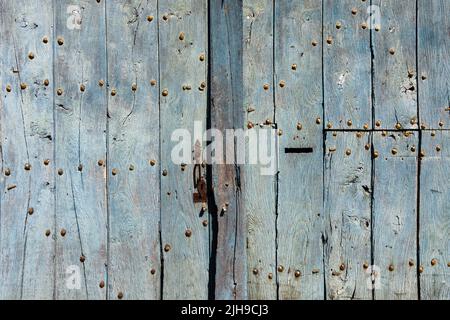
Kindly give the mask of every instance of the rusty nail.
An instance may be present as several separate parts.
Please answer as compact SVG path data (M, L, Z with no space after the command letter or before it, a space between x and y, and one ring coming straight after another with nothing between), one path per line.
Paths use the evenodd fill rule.
M422 80L426 80L427 78L428 77L424 74L422 74L421 78Z
M365 150L369 150L370 148L370 144L365 144Z
M351 11L353 15L356 15L358 11L356 8L352 8L352 11Z
M422 130L426 129L426 125L425 124L421 124L420 127Z
M104 85L104 80L99 80L98 85L101 87L105 86Z
M123 297L123 293L121 292L119 292L117 296L119 298L117 299L122 299Z
M376 32L380 31L381 27L378 23L376 26L375 24L375 31L378 31Z
M318 117L316 119L316 124L321 124L321 119L322 118Z
M205 55L202 53L201 55L200 53L199 60L203 62L205 59Z
M413 118L410 120L410 124L412 125L416 124L416 120L417 119Z
M152 22L154 18L154 17L150 15L147 16L147 21L150 22Z
M396 155L398 151L396 150L398 149L392 148L391 153L394 155Z
M367 28L367 24L368 23L364 22L361 24L361 28L365 30Z
M77 170L81 172L83 169L83 165L81 164L79 164L77 169L79 169Z
M369 265L367 262L364 262L363 264L363 268L366 269L368 269Z
M25 83L21 83L20 86L21 89L24 90L27 88L27 84Z
M382 131L381 135L384 137L388 136L387 135L387 131L383 130L385 131Z
M254 124L250 121L248 121L247 126L248 129L250 129L254 127Z
M104 165L104 161L100 159L99 161L98 159L98 166L103 166Z
M14 184L10 185L8 185L7 189L8 191L16 188L18 186Z
M46 37L43 37L42 42L45 44L49 43L48 42L48 37L44 36Z
M411 261L410 259L408 263L410 267L414 266L414 262L411 258Z
M350 149L346 149L345 153L347 156L351 155L351 150Z
M445 126L444 125L443 121L439 121L438 125L441 127Z
M326 41L328 45L329 43L331 45L333 41L332 37L330 36L328 36Z
M180 32L179 36L179 40L184 40L185 36L184 32Z
M30 216L31 215L34 213L34 208L30 207L31 208L28 208L27 212Z
M447 267L450 267L450 262L448 262L447 265Z
M252 271L254 275L257 275L258 273L258 269L256 268L255 267Z
M206 88L206 82L201 82L200 86L202 89Z
M33 52L29 52L28 57L30 60L33 60L34 58L35 57Z
M10 176L11 172L9 168L6 168L4 172L5 176Z
M394 265L392 264L390 264L388 268L390 272L391 270L391 272L394 271Z
M57 42L61 47L64 43L64 39L62 37L58 37L57 40Z
M298 122L297 125L297 130L302 130L302 124Z
M363 126L364 130L368 130L369 128L369 126L366 122Z
M433 258L431 261L431 265L434 266L437 264L437 259Z
M135 83L133 83L131 87L132 91L136 91L137 89L137 84Z
M312 44L313 46L317 46L318 42L316 40L312 40Z
M6 91L9 92L11 92L11 86L8 84L6 87Z
M301 274L300 270L296 270L294 274L296 278L300 277L301 275Z
M362 133L361 132L357 132L356 135L357 138L361 138L362 137Z
M99 286L100 288L104 288L105 284L106 283L102 280L101 282L100 280Z
M312 274L319 274L320 272L320 270L318 269L313 269L312 272Z
M283 80L282 79L279 83L279 85L281 88L285 87L285 81Z
M416 150L416 147L415 146L411 146L410 150L413 152L417 151Z
M66 234L66 230L65 229L61 229L60 233L63 238Z
M336 28L339 29L343 26L342 25L340 21L339 21L337 22L336 23Z
M390 54L393 55L395 54L395 49L394 48L390 48L389 51Z
M411 78L414 76L414 71L410 70L408 70L408 77Z
M149 162L151 166L155 166L156 162L156 160L152 160L154 159L150 160Z
M374 151L373 156L374 158L378 158L379 154L378 151Z
M379 120L377 120L375 124L378 128L379 127L381 126L381 121Z
M280 265L279 265L277 269L279 273L280 272L283 272L284 270L284 266Z
M352 126L352 120L348 120L347 122L347 126L350 126L348 127Z
M80 91L82 92L86 91L84 90L86 89L84 84L81 84L80 87Z
M189 229L188 228L185 232L185 236L187 237L191 237L192 235L192 231Z
M115 96L117 93L116 89L112 89L111 92L111 96Z
M151 86L155 86L156 84L157 83L155 79L152 79L150 82Z
M291 67L291 69L295 71L296 69L297 71L297 64L292 64Z
M278 129L278 134L280 137L283 133L283 130L282 129Z
M436 151L439 152L441 151L441 148L438 144L436 147Z
M168 244L167 243L164 247L164 251L167 252L169 252L171 250L171 246Z
M343 262L339 267L340 270L343 271L344 271L346 266L345 265Z
M166 169L165 168L162 172L162 174L163 176L167 176L168 173Z
M269 280L273 279L273 274L271 273L268 274L268 279L271 279Z
M135 167L134 169L134 165L130 164L129 167L129 171L134 171Z
M425 155L425 151L421 150L423 151L420 151L420 157L424 157Z
M60 96L63 94L63 89L59 88L57 90L57 95Z
M153 276L156 272L156 269L152 268L150 271L150 272Z
M423 273L424 269L424 267L423 266L419 266L419 273Z
M84 255L81 255L79 260L80 260L81 263L84 263L86 259Z
M28 163L26 163L24 167L24 169L28 171L31 170L31 165Z
M269 88L269 83L268 85L267 83L263 85L264 90L268 90Z
M165 15L162 16L164 17L162 17L164 21L167 21L168 19L168 17L166 13Z
M45 233L45 234L47 237L50 236L51 232L48 228Z
M206 227L208 226L208 221L207 220L203 220L202 223L203 226Z
M112 174L113 176L117 175L118 171L118 169L114 168L112 170Z
M329 152L335 152L336 151L336 147L329 147Z
M168 90L166 89L165 88L162 92L162 96L165 96L163 97L168 96Z
M431 131L430 135L433 137L434 137L436 133L434 132L436 131Z
M396 123L395 128L399 130L402 128L401 124L400 123Z
M61 175L59 176L63 175L63 169L59 168L61 169L58 169L58 175Z
M330 129L332 128L332 123L330 122L327 123L327 128Z

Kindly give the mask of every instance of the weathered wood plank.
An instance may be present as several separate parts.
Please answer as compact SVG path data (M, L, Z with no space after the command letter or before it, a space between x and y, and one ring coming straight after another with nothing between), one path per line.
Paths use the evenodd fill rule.
M449 117L450 109L450 76L450 62L448 58L450 54L450 40L448 34L448 30L450 27L450 2L446 0L419 0L418 3L418 66L419 70L418 75L420 77L419 84L419 106L420 122L421 126L428 128L441 128L450 129L450 121Z
M366 22L367 16L366 11L369 4L363 1L347 0L338 1L330 0L324 0L323 39L324 53L323 57L325 122L327 127L338 128L372 128L371 81L371 66L370 33L369 28L363 29L362 24ZM317 44L321 39L313 39Z
M215 0L210 2L210 42L211 108L211 128L220 129L225 135L225 129L244 128L244 113L242 109L243 78L242 71L242 48L243 44L242 13L242 4L237 1L229 0ZM228 203L226 214L217 214L217 240L215 275L215 299L243 299L247 297L246 235L246 223L242 203L241 177L243 173L243 166L237 162L237 154L231 159L226 158L226 164L212 165L212 184L216 206L220 209L224 204ZM239 148L239 144L235 145L234 141L226 139L227 146L233 149Z
M160 217L160 178L159 165L151 165L151 160L159 160L159 117L158 62L157 1L128 0L128 1L109 1L106 8L108 17L107 26L108 74L109 95L108 104L108 173L110 248L108 268L109 299L125 298L130 299L160 299L160 278L161 274L160 261L159 225Z
M194 165L189 163L195 154L183 154L187 157L186 166L174 162L171 156L172 148L177 144L170 139L175 129L186 129L190 134L191 151L194 151L195 140L201 142L201 136L206 126L207 89L207 60L199 58L207 53L207 24L207 3L202 0L172 0L158 2L159 19L160 69L160 83L161 149L161 228L164 263L163 299L204 299L208 297L209 263L209 234L207 212L203 212L201 203L193 203L194 184L193 179ZM196 136L194 129L196 120L199 124L200 137Z
M278 272L280 299L324 299L323 250L323 164L322 119L323 115L321 45L311 46L311 39L321 39L322 29L322 1L305 1L276 1L275 6L275 63L276 85L275 92L276 120L280 136L278 198L278 224L277 254L278 266L284 269ZM285 148L312 148L311 153L287 153Z
M105 2L96 2L85 0L76 1L55 1L55 37L50 40L54 44L55 60L54 70L55 78L55 123L56 209L56 274L55 295L56 299L104 299L106 295L106 287L99 284L106 281L107 243L106 174L104 165L98 165L98 161L106 162L106 85L99 87L99 80L106 81L106 61ZM74 277L80 276L79 287L67 284L71 271L75 272Z
M259 165L246 165L243 194L245 213L248 222L247 245L248 273L248 298L253 299L277 299L276 240L276 175L262 175ZM246 115L247 127L251 130L258 130L254 126L274 123L274 119L273 46L273 2L269 0L243 0L243 74L244 88L243 105ZM264 127L271 128L270 124Z
M448 196L450 192L450 131L423 131L422 136L422 150L425 156L421 159L420 182L420 200L419 247L421 268L419 268L420 276L420 298L426 300L434 299L439 300L450 300L450 294L450 222L450 202Z
M326 226L326 244L325 261L327 297L331 299L372 299L372 288L367 286L367 280L370 275L366 273L371 261L371 171L370 134L365 132L326 132L326 145L324 178L325 182L324 189L324 199Z
M380 270L373 270L379 273L378 284L375 288L375 299L382 300L409 300L418 298L417 275L417 176L418 132L375 132L373 136L374 155L378 155L374 161L373 234L373 262Z
M418 121L417 116L417 77L416 54L416 0L391 1L373 0L372 5L377 7L378 12L374 12L374 20L376 20L375 14L379 14L380 21L372 21L371 28L372 35L373 59L374 116L377 128L397 129L402 128L417 128Z
M11 1L1 0L0 5L0 57L0 69L1 101L0 105L2 169L2 184L0 223L0 299L49 299L53 298L54 272L54 238L46 235L47 228L53 235L54 229L54 179L53 160L48 166L44 166L44 159L52 159L54 147L53 114L53 84L52 73L53 55L52 44L41 41L45 37L51 39L53 15L52 10L52 1L31 2L27 1ZM49 80L48 87L44 83L44 78Z

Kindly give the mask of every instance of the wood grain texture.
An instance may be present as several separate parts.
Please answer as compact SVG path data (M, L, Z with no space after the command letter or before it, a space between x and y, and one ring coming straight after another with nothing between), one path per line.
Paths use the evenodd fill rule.
M224 133L226 129L243 128L244 124L245 114L242 108L243 81L242 68L242 48L243 44L242 15L242 6L239 2L231 0L215 0L210 2L210 45L211 105L211 128L219 129ZM217 230L217 238L215 262L215 299L245 299L247 295L246 234L246 223L242 204L243 204L241 179L244 166L237 162L237 154L230 159L226 158L226 164L217 164L212 166L212 184L216 208ZM234 150L240 146L233 141L226 139L226 143ZM225 214L218 212L228 202L227 210Z
M323 115L321 45L311 46L311 39L320 39L322 31L322 1L279 1L275 2L275 62L276 86L275 90L276 118L277 125L282 134L279 139L279 179L278 183L277 258L279 266L283 266L284 270L278 273L280 299L324 299L323 254L323 159L322 120ZM284 148L303 148L312 148L312 153L286 153Z
M403 128L417 128L418 121L417 116L417 77L416 54L416 0L397 1L393 0L388 1L374 0L371 5L378 6L381 20L371 25L373 54L374 119L381 124L378 128L397 129L399 124Z
M449 183L450 177L450 131L423 131L422 136L422 150L425 155L421 161L420 179L419 242L420 261L423 271L420 275L420 297L424 300L450 300L450 241L449 237L450 231L450 204L448 196L450 189Z
M208 298L209 262L209 229L202 224L204 220L208 221L208 212L203 212L201 203L193 203L194 184L193 179L194 165L187 163L183 170L181 164L174 163L171 158L172 149L177 143L170 140L175 129L187 129L191 135L190 140L191 149L193 153L196 140L202 143L201 138L206 126L207 89L201 87L203 82L207 83L207 60L201 61L199 56L207 53L207 21L208 11L207 2L200 0L172 0L158 2L159 15L160 89L161 93L167 90L167 95L160 97L161 133L161 171L167 175L161 177L161 231L164 261L163 299L204 299ZM199 121L200 136L196 137L194 130L195 121ZM187 228L193 233L190 237L184 236Z
M121 293L124 299L160 299L160 278L161 274L159 230L160 214L159 132L159 100L158 83L152 86L152 80L158 80L158 38L157 17L157 1L127 0L129 1L109 1L106 8L107 16L108 84L108 164L109 226L108 299L117 299ZM151 166L150 160L156 160L158 164ZM152 21L148 17L154 17Z
M245 213L248 222L247 245L248 273L248 295L250 299L277 299L276 243L276 175L261 175L261 167L257 165L246 165L243 194ZM262 125L267 129L271 129L271 125L263 125L267 123L273 123L274 119L273 46L273 2L269 0L243 0L243 7L243 74L244 88L243 105L246 115L247 127L257 131L257 126Z
M49 299L53 298L54 272L54 237L45 235L47 229L54 233L54 177L53 162L47 167L43 165L44 158L52 159L54 147L53 114L53 85L52 72L53 56L51 44L44 44L41 39L45 36L52 37L52 1L11 1L1 0L0 5L0 38L1 100L0 104L2 171L1 183L2 189L0 204L0 299ZM45 87L43 79L49 79L50 84ZM29 170L25 170L26 163L31 166ZM21 90L21 83L27 85ZM28 58L31 52L34 59Z
M105 2L81 1L55 1L55 36L50 39L50 43L54 46L55 58L54 70L55 78L54 94L55 98L55 139L56 201L56 260L55 299L106 299L106 289L99 286L101 280L106 282L107 244L106 175L104 166L97 165L99 160L106 161L106 84L103 88L98 85L99 80L106 80L106 63ZM81 277L79 288L67 286L71 268L77 268L74 275ZM80 89L83 84L85 91Z
M379 273L379 287L374 290L376 300L409 300L418 298L417 273L417 177L418 170L417 161L419 139L418 132L391 132L376 132L373 136L374 149L379 155L374 161L373 235L373 253L374 265L380 268Z
M362 129L366 124L368 128L372 127L371 80L371 65L370 32L368 28L364 29L360 26L368 19L366 12L368 3L362 1L346 0L338 1L324 0L323 39L324 52L323 56L325 121L326 125L330 124L334 128L355 128ZM320 43L320 38L314 40ZM338 30L337 25L341 24ZM347 124L351 121L351 125Z
M450 72L450 63L448 58L450 54L450 40L448 35L448 31L450 27L450 20L449 16L450 8L450 2L446 0L418 0L418 39L417 48L418 52L419 84L419 88L420 124L427 128L441 128L450 129L450 79L448 75Z
M370 134L366 132L327 132L325 144L326 148L325 154L324 189L324 201L326 225L326 245L325 260L327 299L372 299L372 289L366 285L370 275L365 272L364 264L370 265L371 257L371 169Z

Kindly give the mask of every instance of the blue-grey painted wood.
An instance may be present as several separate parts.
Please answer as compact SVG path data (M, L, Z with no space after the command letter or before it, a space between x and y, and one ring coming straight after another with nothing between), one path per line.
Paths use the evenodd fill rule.
M279 292L279 299L324 299L323 252L323 154L322 119L323 115L321 45L311 46L311 39L321 39L322 27L322 1L275 1L275 72L276 76L275 99L276 110L275 115L279 133L279 172L277 210L278 215L277 224L277 256L278 264L283 270L278 272ZM285 152L285 148L303 148L312 148L312 153L299 154Z
M42 38L52 39L52 1L47 0L38 2L1 0L0 5L0 37L1 41L0 62L0 81L1 89L0 116L1 120L2 188L0 207L0 299L49 299L53 298L54 273L54 181L53 156L54 141L53 120L53 80L52 75L53 53L51 42L44 44ZM43 159L52 159L48 166L44 166ZM50 81L48 87L43 83L46 78ZM31 165L28 171L24 168L27 164ZM46 230L50 230L50 236L46 236Z
M374 132L373 137L374 154L378 155L374 160L373 232L373 262L380 270L373 269L379 273L374 293L375 300L409 300L418 298L417 270L417 180L418 132L404 131L405 132L392 131L388 132Z
M163 299L204 299L208 297L209 263L209 245L208 212L202 211L202 204L193 202L194 185L193 180L194 165L186 162L186 166L174 163L171 157L172 148L177 144L170 139L175 129L186 129L190 134L191 154L185 155L189 158L197 158L194 149L201 152L202 148L194 148L194 141L200 141L206 125L207 87L207 58L202 61L201 56L206 54L208 47L207 26L208 6L204 0L172 0L158 2L160 75L161 163L161 232L164 262ZM200 137L196 137L194 130L195 121L199 122ZM201 174L206 174L203 168Z
M360 129L372 127L371 80L371 65L370 32L368 27L362 28L368 17L366 12L369 5L368 1L343 0L339 1L329 0L324 0L323 22L323 62L325 121L328 128L356 128ZM319 42L320 38L311 40Z
M225 132L224 130L244 127L245 114L242 109L243 78L242 71L242 42L243 36L242 23L242 4L233 0L215 0L210 2L210 40L211 110L211 128L215 128ZM217 164L212 166L212 184L216 208L217 232L215 275L215 299L245 299L247 295L246 236L246 223L242 205L243 203L241 178L244 174L243 170L244 166L240 163L236 163L237 155L229 159L227 157L227 164ZM241 147L233 141L226 140L227 145L235 150ZM227 210L225 214L218 211L228 202Z
M106 43L105 20L105 2L98 3L86 0L76 1L54 1L55 9L55 36L49 39L54 46L55 60L54 66L55 126L56 207L56 260L55 299L106 299L106 288L99 284L106 281L107 243L106 180L105 165L98 165L99 161L106 162L106 85L99 87L99 80L106 81ZM67 284L71 272L76 272L73 276L80 277L79 287Z
M417 113L417 77L416 54L416 0L391 1L373 0L371 5L379 7L380 21L371 21L373 56L374 117L376 121L377 128L397 129L402 128L417 128L418 124Z
M277 295L276 240L276 175L261 175L261 165L247 165L243 185L243 194L245 213L248 222L247 245L248 273L248 295L250 299L276 299ZM244 84L243 107L246 114L246 125L249 130L270 129L274 121L273 44L273 2L269 0L243 0L243 78ZM253 147L256 153L256 146L247 145L246 151Z
M450 62L448 58L450 54L450 40L448 34L448 30L450 27L450 20L449 16L450 8L450 2L447 0L418 0L418 38L417 49L418 53L419 99L419 107L420 123L423 128L441 128L450 129L450 104L449 100L450 82Z
M419 241L420 265L419 271L420 279L420 298L426 300L450 300L450 294L450 202L448 196L450 192L450 131L423 131L422 136L422 148L423 156L421 160L420 180Z
M160 210L160 173L158 164L152 166L150 162L154 159L159 164L159 126L158 51L157 1L143 1L135 0L121 1L116 0L107 2L106 10L107 15L108 86L108 156L109 230L108 299L160 299L160 249L159 232Z
M372 294L371 286L367 286L367 280L371 275L367 273L371 260L371 169L370 134L366 132L326 132L325 151L324 188L324 198L326 234L325 269L327 273L326 278L327 299L372 299Z

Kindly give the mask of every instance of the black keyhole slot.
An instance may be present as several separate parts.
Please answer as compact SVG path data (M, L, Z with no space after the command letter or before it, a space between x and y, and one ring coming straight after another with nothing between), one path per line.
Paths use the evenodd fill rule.
M289 154L292 153L313 153L313 148L311 147L306 147L302 148L285 148L285 153Z

